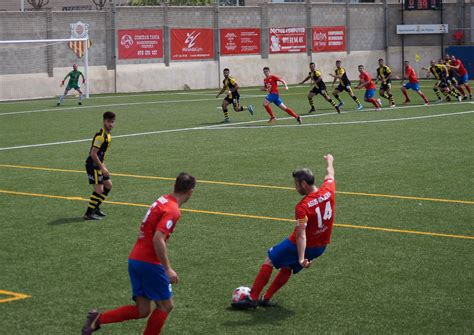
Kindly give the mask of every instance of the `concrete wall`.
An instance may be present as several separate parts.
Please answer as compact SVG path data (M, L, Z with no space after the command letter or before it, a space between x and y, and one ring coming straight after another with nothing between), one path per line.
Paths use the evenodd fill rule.
M297 83L307 74L308 62L312 59L325 74L332 73L335 59L341 59L353 80L358 77L357 64L364 64L371 72L375 71L378 58L386 58L389 65L400 75L401 69L401 37L396 34L396 25L401 23L400 5L368 4L266 4L256 7L224 7L220 8L206 7L117 7L115 14L110 10L66 12L30 12L24 13L0 12L0 40L25 39L66 38L70 36L69 24L79 21L89 23L90 38L95 42L89 53L90 72L89 76L91 93L114 92L116 73L117 92L130 92L181 89L186 86L194 89L219 87L219 68L229 67L242 85L260 85L262 81L262 66L269 66L290 83ZM49 96L59 93L58 84L73 63L81 63L64 42L53 46L30 45L18 47L0 44L0 100L19 98L20 87L22 98L27 90L32 97ZM169 28L218 28L237 27L262 27L261 42L262 55L220 57L220 65L218 54L215 60L169 62L169 37L166 33ZM347 52L337 53L310 53L268 55L268 27L305 27L347 25ZM132 28L165 28L165 57L161 59L145 60L116 60L116 30ZM413 60L416 53L420 54L423 62L441 55L441 36L424 36L405 36L405 59ZM470 27L471 5L445 4L444 22L449 24L451 32L462 25ZM441 23L438 11L405 12L404 23ZM453 43L451 34L446 34L442 41L445 47ZM217 51L218 41L216 35L214 43ZM466 40L471 41L467 29ZM26 91L24 85L30 85Z

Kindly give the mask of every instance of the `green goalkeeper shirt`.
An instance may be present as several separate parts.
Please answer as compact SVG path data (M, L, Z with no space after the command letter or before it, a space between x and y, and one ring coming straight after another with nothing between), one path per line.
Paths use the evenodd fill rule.
M81 71L76 71L72 70L74 71L69 72L68 77L69 75L69 79L68 86L69 86L73 85L78 86L80 76L83 75Z

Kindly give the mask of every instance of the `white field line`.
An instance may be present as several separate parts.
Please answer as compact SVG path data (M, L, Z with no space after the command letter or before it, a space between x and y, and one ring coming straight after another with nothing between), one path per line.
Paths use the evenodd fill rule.
M322 123L314 123L299 125L284 125L262 126L247 126L243 127L240 125L245 125L257 123L266 122L266 120L258 120L242 122L231 124L222 124L199 127L194 127L162 130L146 132L117 135L113 138L122 138L159 134L197 130L232 129L247 129L270 128L296 127L307 126L339 125L348 124L362 124L387 122L406 121L458 115L474 113L474 111L465 111L461 112L440 114L413 117L390 119L368 120ZM89 142L90 138L84 139L44 143L38 144L22 145L0 148L0 151L50 146L55 145L70 144L74 143ZM305 118L319 117L333 115L332 113L324 113L326 114L306 115ZM279 119L282 120L293 119L290 117Z

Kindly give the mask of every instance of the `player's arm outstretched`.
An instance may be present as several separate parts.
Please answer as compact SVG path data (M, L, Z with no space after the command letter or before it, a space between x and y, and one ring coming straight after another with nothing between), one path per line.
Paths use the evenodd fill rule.
M66 81L69 76L70 78L70 73L68 73L61 82L60 85L60 87L63 87L65 83L65 81Z
M326 161L327 162L326 173L325 179L334 179L334 177L335 173L333 164L334 158L331 154L328 154L324 156L324 158Z
M227 86L224 86L218 93L216 96L216 98L217 98L227 90Z
M304 79L304 80L299 83L299 85L302 85L303 84L311 78L309 75Z
M165 269L166 273L169 278L170 283L174 284L178 283L179 278L176 272L172 269L167 255L166 238L166 234L159 230L157 230L154 235L153 239L153 243L156 254Z

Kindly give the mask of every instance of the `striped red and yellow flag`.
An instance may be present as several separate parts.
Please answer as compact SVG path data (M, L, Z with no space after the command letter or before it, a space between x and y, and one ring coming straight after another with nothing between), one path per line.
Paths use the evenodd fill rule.
M84 56L85 52L85 41L71 41L69 42L68 43L68 47L75 53L78 58L82 58ZM92 40L87 40L87 48L90 48L93 44Z

